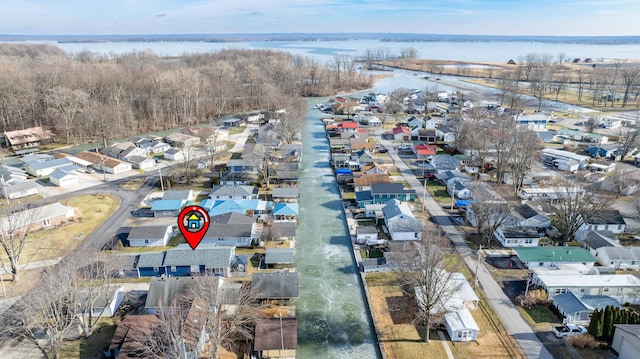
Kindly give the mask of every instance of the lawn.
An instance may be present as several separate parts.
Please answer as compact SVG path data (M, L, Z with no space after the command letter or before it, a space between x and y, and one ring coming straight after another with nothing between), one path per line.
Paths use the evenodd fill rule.
M69 224L53 229L34 232L29 235L19 263L27 264L26 263L48 259L52 259L64 256L77 247L80 243L109 217L118 208L120 201L117 196L109 195L95 194L77 196L65 201L61 201L62 204L73 207L76 212L76 219Z
M102 357L101 354L104 347L109 344L115 332L116 327L110 318L101 321L93 332L92 336L86 339L82 338L68 342L60 352L60 358L69 358L90 359Z
M451 197L447 191L446 186L437 184L432 180L427 180L426 186L427 190L434 199L441 203L445 203L450 204L451 202Z
M436 332L432 330L430 334L430 344L425 344L412 319L406 312L406 308L411 307L407 301L411 300L403 294L397 285L397 275L393 273L375 273L366 275L366 280L370 294L372 310L381 336L382 347L388 358L447 358L441 341ZM489 357L494 358L504 358L523 357L518 348L512 349L514 342L505 336L505 332L500 323L495 322L496 315L489 306L484 305L482 309L472 310L472 314L480 328L477 342L447 342L452 351L455 358ZM459 268L469 278L469 273L456 256L447 256L454 266ZM481 296L481 300L486 300Z

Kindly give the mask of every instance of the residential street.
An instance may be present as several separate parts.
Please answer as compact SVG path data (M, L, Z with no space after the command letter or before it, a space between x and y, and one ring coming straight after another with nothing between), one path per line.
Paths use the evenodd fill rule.
M523 318L483 264L479 266L477 276L479 284L484 291L486 296L507 329L518 343L529 359L553 359L553 357L547 350L527 323ZM417 198L424 198L424 205L434 222L440 226L454 245L456 250L463 259L472 272L475 270L477 257L473 251L469 248L462 235L450 220L448 214L442 208L430 195L411 170L397 154L396 145L393 141L384 140L381 136L377 136L376 140L387 149L390 156L405 180L416 193Z

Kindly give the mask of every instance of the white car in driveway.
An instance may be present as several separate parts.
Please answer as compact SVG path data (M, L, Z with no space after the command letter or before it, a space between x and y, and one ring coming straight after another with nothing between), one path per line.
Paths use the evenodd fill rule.
M565 324L567 325L557 326L553 327L553 331L554 335L558 338L562 338L567 336L582 335L587 333L587 328L583 326L579 325L569 324Z

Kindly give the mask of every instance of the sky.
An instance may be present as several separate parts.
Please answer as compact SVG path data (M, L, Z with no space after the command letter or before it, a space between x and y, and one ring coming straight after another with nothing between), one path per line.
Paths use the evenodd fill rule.
M487 35L590 36L639 36L640 0L0 0L0 34L44 35L123 34L222 34L245 33L312 33L363 32Z

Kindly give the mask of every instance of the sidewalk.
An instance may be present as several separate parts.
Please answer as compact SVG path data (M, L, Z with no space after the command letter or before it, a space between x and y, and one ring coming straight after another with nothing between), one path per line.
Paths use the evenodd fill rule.
M553 359L553 357L539 340L535 333L523 318L503 291L484 265L478 267L477 278L488 300L504 325L518 343L527 357L531 359ZM477 265L474 251L469 248L463 236L449 219L449 215L442 208L430 195L411 170L397 154L396 147L393 141L384 140L378 135L375 139L387 149L389 154L398 170L412 189L416 190L416 197L425 199L424 207L430 214L434 222L440 226L454 245L456 250L465 262L472 273Z

